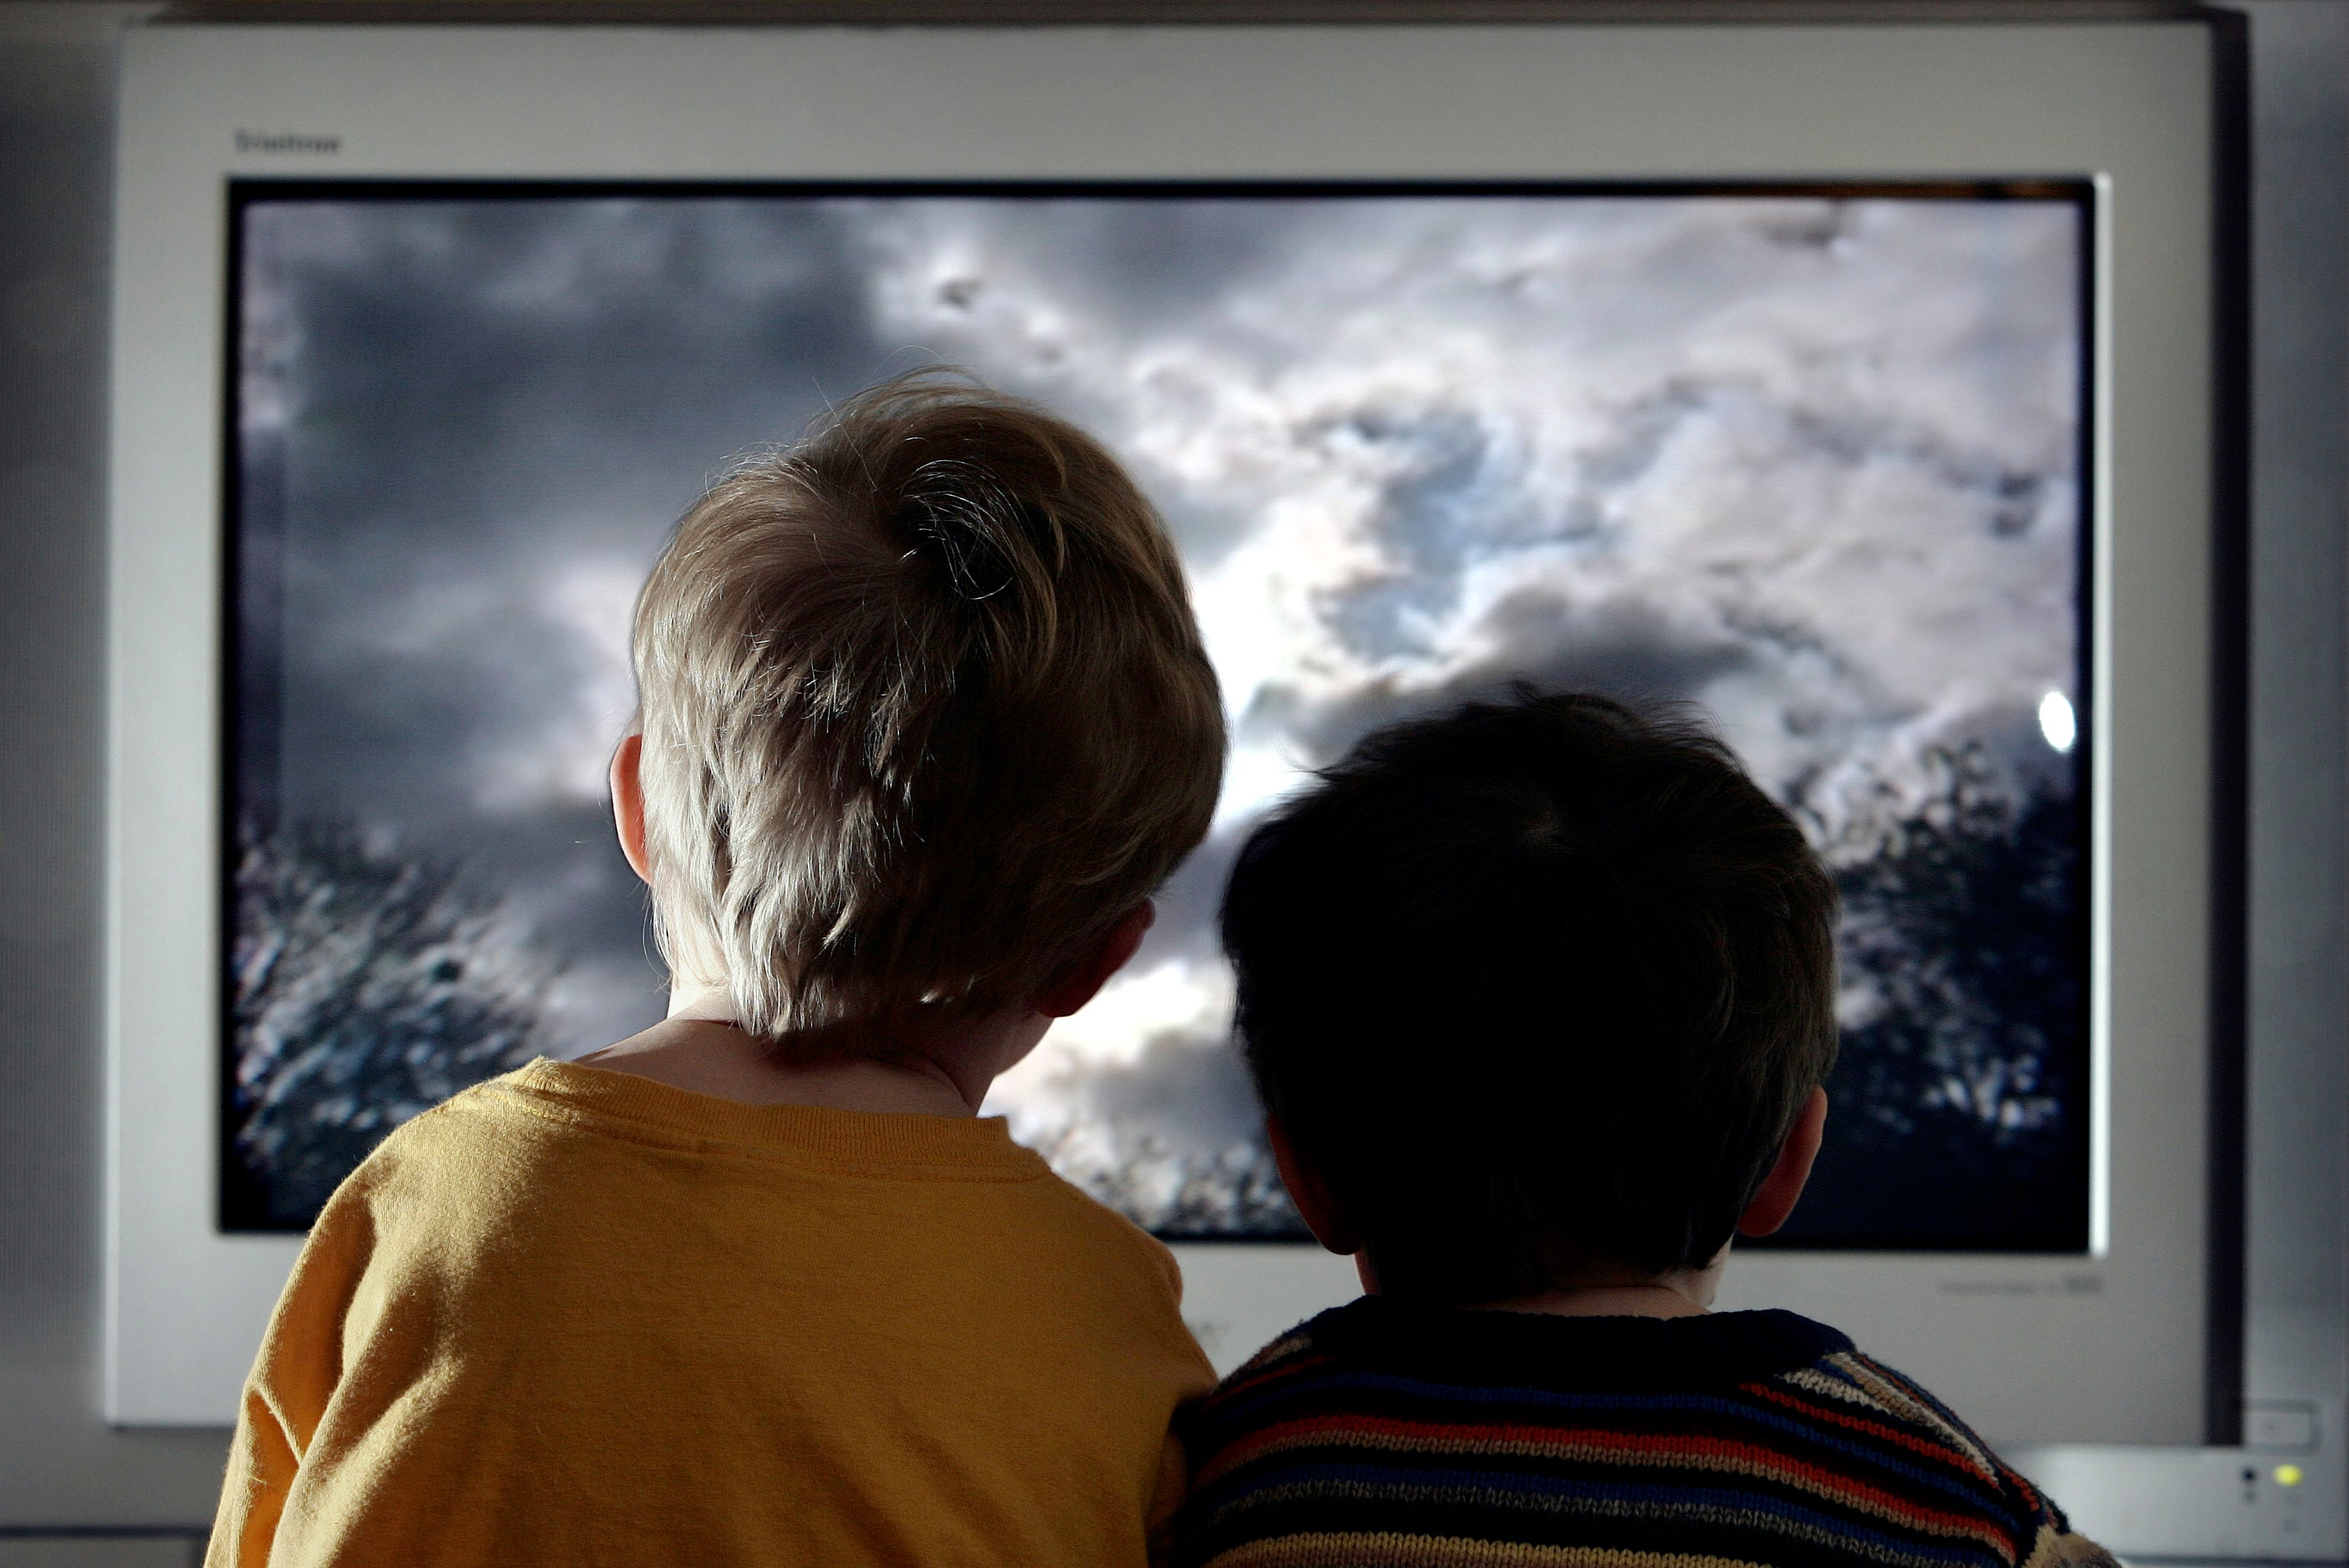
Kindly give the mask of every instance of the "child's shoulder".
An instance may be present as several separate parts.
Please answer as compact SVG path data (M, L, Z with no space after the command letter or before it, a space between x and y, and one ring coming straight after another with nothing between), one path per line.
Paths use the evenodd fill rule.
M1823 1357L1816 1364L1783 1373L1775 1380L1790 1410L1836 1441L1864 1440L1888 1449L1931 1455L1961 1470L1970 1479L2011 1499L2025 1514L2054 1511L2025 1479L2011 1468L1948 1406L1914 1379L1855 1347Z
M550 1198L575 1187L608 1187L627 1178L621 1166L626 1140L614 1140L604 1118L568 1101L559 1093L561 1065L543 1057L464 1088L395 1126L335 1191L314 1230L363 1232L379 1243L398 1234L450 1234L511 1227L518 1215L534 1215L551 1226L558 1217Z
M355 1183L378 1183L398 1174L429 1171L448 1161L471 1162L477 1150L505 1144L515 1129L530 1127L542 1119L533 1116L527 1088L546 1061L543 1058L462 1088L396 1125L352 1174Z
M1816 1365L1783 1373L1776 1380L1792 1411L1802 1413L1823 1445L1862 1450L1889 1473L1919 1476L1936 1485L1939 1494L1966 1495L2017 1522L2023 1532L2018 1560L2028 1568L2119 1568L2116 1561L2098 1545L2074 1532L2064 1511L2031 1480L2007 1463L1956 1413L1919 1381L1854 1347L1824 1357Z
M1797 1519L1836 1522L1823 1562L1864 1535L1966 1543L1957 1562L2098 1563L2054 1508L1933 1396L1826 1326L1787 1313L1726 1314L1691 1319L1569 1318L1405 1308L1368 1298L1306 1322L1265 1347L1187 1417L1183 1434L1195 1470L1190 1542L1226 1549L1264 1529L1344 1533L1370 1527L1407 1535L1425 1529L1516 1543L1552 1528L1541 1509L1570 1496L1613 1511L1614 1525L1660 1550L1683 1540L1691 1511L1726 1509L1740 1521L1730 1533L1768 1562ZM1391 1481L1420 1501L1371 1521L1357 1498Z
M1148 1294L1178 1316L1183 1288L1180 1266L1167 1244L1127 1217L1048 1168L1033 1187L1038 1201L1030 1212L1038 1243L1066 1255L1058 1266L1097 1275L1109 1272L1143 1283Z

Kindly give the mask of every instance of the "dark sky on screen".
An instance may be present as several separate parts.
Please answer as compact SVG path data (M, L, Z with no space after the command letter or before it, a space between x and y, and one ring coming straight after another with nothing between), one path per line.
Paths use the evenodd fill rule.
M1214 893L1235 841L1264 805L1372 724L1516 676L1705 703L1766 785L1852 845L1935 746L1982 741L2017 790L2068 784L2040 711L2075 686L2079 233L2064 203L1676 198L1219 201L578 199L263 202L246 208L244 428L286 444L285 810L353 818L387 842L462 860L566 966L554 1015L564 1050L593 1049L658 1014L640 903L609 839L602 769L632 705L624 634L633 593L674 518L732 455L790 438L826 404L891 371L943 359L1093 427L1128 460L1177 531L1235 721L1234 765L1213 841L1168 890L1163 921L1135 967L999 1088L995 1107L1079 1163L1146 1134L1212 1150L1251 1134L1246 1088L1221 1051L1226 985L1209 938Z

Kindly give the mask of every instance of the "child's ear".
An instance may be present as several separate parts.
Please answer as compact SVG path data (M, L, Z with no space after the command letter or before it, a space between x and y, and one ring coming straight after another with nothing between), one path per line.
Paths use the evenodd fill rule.
M1112 925L1093 950L1036 995L1031 1004L1035 1011L1048 1017L1064 1017L1080 1010L1118 970L1132 959L1155 918L1154 903L1145 898Z
M1778 1230L1791 1215L1806 1183L1821 1145L1827 1099L1824 1088L1815 1088L1801 1109L1772 1169L1735 1226L1740 1234L1759 1237Z
M1265 1125L1268 1140L1285 1186L1309 1231L1325 1249L1337 1255L1356 1255L1361 1252L1362 1241L1344 1216L1325 1180L1299 1158L1285 1129L1277 1118L1268 1115Z
M648 861L647 858L644 806L639 773L642 742L641 734L630 734L622 739L611 760L609 778L616 827L624 855L638 878L649 883Z

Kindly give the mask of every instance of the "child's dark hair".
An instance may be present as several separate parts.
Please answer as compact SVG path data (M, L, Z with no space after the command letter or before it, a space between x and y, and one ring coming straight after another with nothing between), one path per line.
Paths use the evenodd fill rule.
M1553 1289L1595 1262L1659 1272L1702 1265L1724 1244L1835 1051L1835 887L1795 822L1748 778L1726 747L1686 716L1520 687L1513 703L1481 703L1375 733L1253 833L1241 853L1222 905L1222 940L1238 972L1237 1027L1262 1100L1364 1237L1387 1294L1464 1304Z

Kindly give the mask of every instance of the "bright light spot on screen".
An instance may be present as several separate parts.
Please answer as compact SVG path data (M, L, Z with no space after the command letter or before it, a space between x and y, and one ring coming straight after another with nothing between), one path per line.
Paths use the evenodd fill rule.
M2298 1486L2304 1478L2302 1469L2295 1464L2286 1463L2276 1466L2273 1471L2273 1477L2277 1483L2287 1488Z
M2076 722L2074 707L2061 692L2049 691L2043 698L2037 710L2038 719L2043 734L2048 744L2057 752L2069 752L2076 738Z

